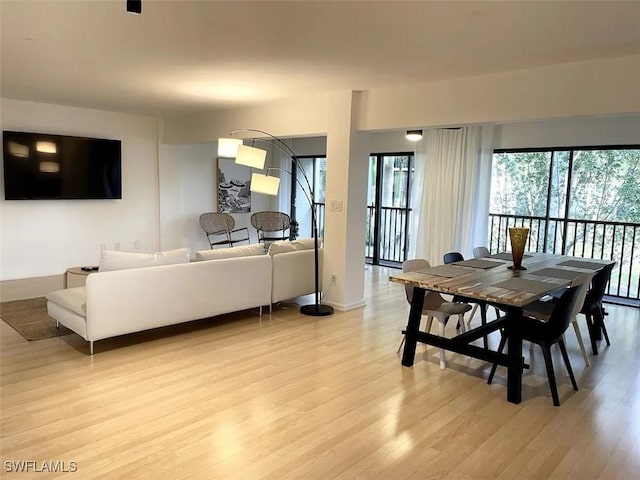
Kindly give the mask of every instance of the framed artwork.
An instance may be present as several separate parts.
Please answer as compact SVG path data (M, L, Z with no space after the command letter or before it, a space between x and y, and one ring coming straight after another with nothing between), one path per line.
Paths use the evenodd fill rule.
M217 182L218 212L225 213L249 213L251 210L251 198L250 185L251 171L250 167L236 164L234 159L224 158L217 158Z

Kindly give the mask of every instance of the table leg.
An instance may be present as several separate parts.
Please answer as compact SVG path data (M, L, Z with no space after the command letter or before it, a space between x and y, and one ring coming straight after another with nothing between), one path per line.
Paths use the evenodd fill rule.
M522 313L521 309L514 308L507 311L508 320L505 324L506 333L508 336L508 365L507 388L507 401L517 404L521 402L522 392L522 374L523 370L522 349L522 339L519 320Z
M417 343L417 335L419 328L422 315L422 311L424 302L425 290L414 286L412 297L411 305L408 322L405 335L405 341L401 365L409 367L413 365Z
M487 305L486 303L482 303L481 305L480 303L481 321L481 326L485 326L487 322ZM487 335L483 335L483 345L485 349L488 349L488 339Z

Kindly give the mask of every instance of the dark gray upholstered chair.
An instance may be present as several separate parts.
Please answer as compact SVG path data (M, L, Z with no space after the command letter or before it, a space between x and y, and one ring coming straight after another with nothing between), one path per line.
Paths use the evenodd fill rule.
M607 314L603 306L603 298L613 270L614 263L605 267L594 275L591 284L591 289L587 292L585 300L579 312L585 315L588 324L593 353L597 356L597 346L596 342L597 330L601 330L605 338L606 343L609 347L610 342L606 328L604 318Z
M571 320L582 355L586 366L590 366L590 362L582 337L578 322L578 315L584 303L593 275L592 273L585 273L572 281L571 286L575 286L580 288L577 297L574 308L571 314ZM524 309L524 314L536 318L543 320L548 320L555 306L554 303L558 299L553 299L549 301L539 300L529 304Z
M487 302L480 300L465 297L457 295L453 296L453 302L459 302L470 303L474 305L472 312L470 315L466 325L469 326L477 308L479 308L481 313L481 324L486 326L487 320ZM461 261L464 261L464 256L458 252L449 252L444 254L443 259L444 264L448 264ZM485 348L488 348L488 340L486 334L483 338L483 344ZM496 308L496 315L499 316L498 310ZM458 324L458 328L460 328L461 324Z
M574 390L578 389L564 342L563 336L569 325L577 298L581 287L575 286L565 290L559 299L554 302L554 309L547 321L543 321L523 315L518 320L523 339L538 344L542 349L554 406L560 406L550 347L557 343L559 347ZM507 335L503 334L497 351L502 352L507 340ZM493 379L497 367L494 363L487 381L490 385Z

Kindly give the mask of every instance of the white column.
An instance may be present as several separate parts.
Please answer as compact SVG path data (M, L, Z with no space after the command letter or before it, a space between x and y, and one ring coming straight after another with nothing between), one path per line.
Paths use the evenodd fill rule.
M358 92L340 92L329 96L327 144L326 197L323 282L325 294L324 302L333 306L338 310L350 310L364 305L365 231L369 135L356 131L354 127L358 112L359 96ZM332 285L330 280L333 273L336 277L336 284Z

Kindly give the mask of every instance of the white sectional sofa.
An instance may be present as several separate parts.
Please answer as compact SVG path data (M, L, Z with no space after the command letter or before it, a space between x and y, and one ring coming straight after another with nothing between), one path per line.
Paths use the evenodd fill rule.
M276 303L281 301L308 294L314 293L315 289L314 251L313 248L304 248L300 249L294 245L295 250L278 251L272 254L272 258L271 303ZM323 249L319 248L319 277L320 285L322 282ZM272 245L270 250L274 250Z
M101 259L100 271L87 277L86 286L55 291L47 295L48 314L57 321L89 341L91 355L95 341L116 336L257 307L262 311L262 306L314 292L313 249L310 242L298 241L282 247L272 246L269 254L265 254L263 244L224 249L196 252L196 261L172 263L172 255L146 254L160 256L160 264L146 258L140 267L118 260L124 252L107 252L109 259Z

